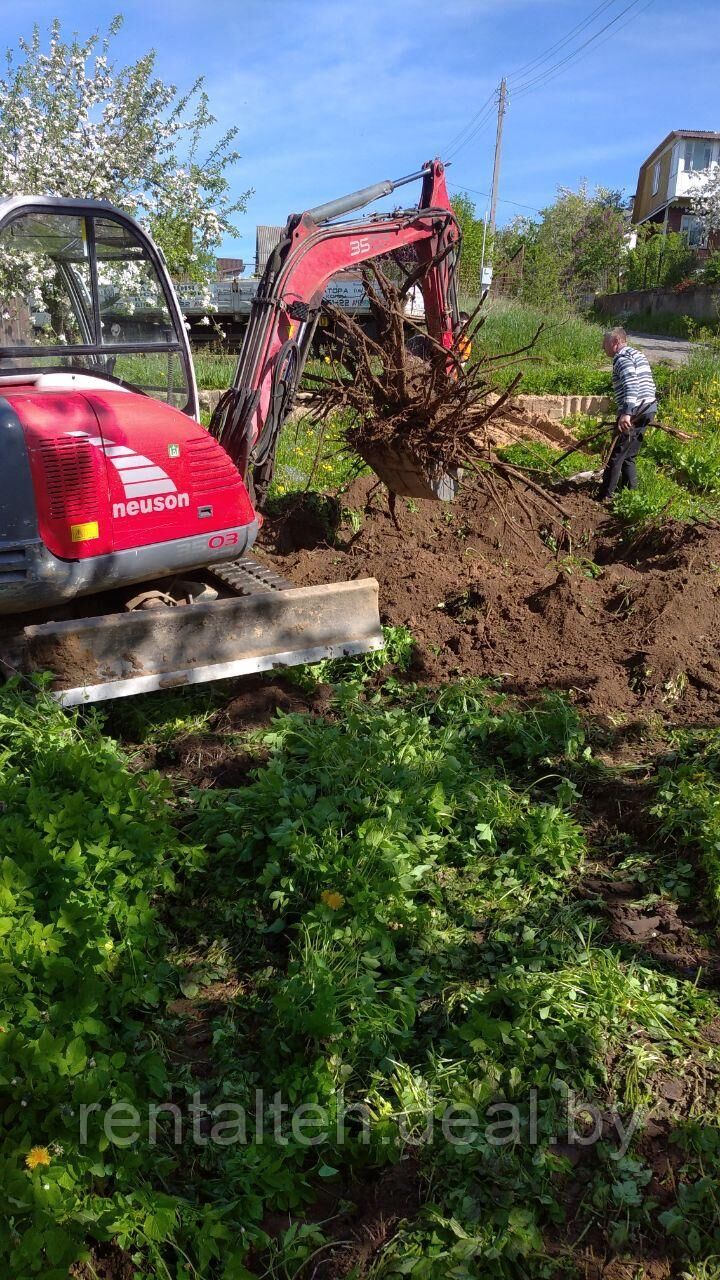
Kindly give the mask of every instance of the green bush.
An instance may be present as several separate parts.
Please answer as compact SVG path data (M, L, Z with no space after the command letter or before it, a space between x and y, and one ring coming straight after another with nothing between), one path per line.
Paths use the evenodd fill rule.
M706 879L708 900L716 921L720 922L720 737L716 731L696 739L687 734L682 737L677 758L659 772L653 814L660 819L660 837L667 841L680 841L684 847L694 850L701 860Z
M120 1147L110 1151L101 1127L82 1140L82 1106L127 1100L140 1107L169 1094L167 1064L157 1045L154 1025L163 996L172 991L173 968L164 957L168 939L152 902L158 894L173 894L179 874L196 864L200 851L180 841L170 822L168 785L157 775L136 776L93 718L83 723L40 695L35 701L11 686L0 693L0 910L0 966L2 993L0 1092L5 1128L0 1144L0 1182L4 1203L13 1209L0 1223L0 1254L17 1280L41 1272L49 1280L64 1280L90 1234L97 1239L126 1236L147 1243L151 1254L177 1228L181 1209L176 1197L148 1189L146 1177L170 1166L146 1148ZM32 1147L44 1150L49 1163L31 1170L24 1165Z
M684 235L674 232L664 234L650 223L637 228L637 244L624 258L621 284L622 290L632 290L674 285L691 275L697 263L697 253L690 248Z
M709 255L702 265L700 272L703 283L710 284L717 284L720 280L720 251L716 250Z

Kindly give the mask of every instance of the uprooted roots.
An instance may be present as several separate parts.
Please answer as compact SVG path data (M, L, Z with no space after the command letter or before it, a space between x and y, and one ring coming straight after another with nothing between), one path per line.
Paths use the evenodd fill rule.
M501 394L492 381L492 371L532 349L541 329L526 347L496 357L483 356L464 368L457 350L463 338L475 339L484 321L479 306L456 337L456 349L450 352L407 319L404 300L413 278L400 287L393 283L375 263L364 271L366 291L373 317L376 336L370 337L356 320L332 304L326 307L335 339L335 352L327 375L313 378L312 415L323 425L334 412L351 410L346 435L348 445L373 466L380 452L399 451L412 457L427 474L462 468L476 471L507 519L501 491L508 485L525 489L527 514L532 519L530 507L564 517L568 515L562 505L522 472L495 457L488 436L488 425L514 392L520 373Z

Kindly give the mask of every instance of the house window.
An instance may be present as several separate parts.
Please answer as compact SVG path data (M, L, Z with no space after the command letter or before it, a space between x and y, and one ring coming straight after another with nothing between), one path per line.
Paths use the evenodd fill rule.
M703 249L707 247L708 235L701 220L697 217L691 214L683 214L681 218L681 223L680 228L681 234L685 236L689 247L696 249Z
M658 193L660 182L660 177L661 163L659 160L653 165L652 176L652 184L651 195L654 196Z
M687 140L685 144L684 161L684 171L698 171L707 169L711 164L712 148L710 143L698 140Z

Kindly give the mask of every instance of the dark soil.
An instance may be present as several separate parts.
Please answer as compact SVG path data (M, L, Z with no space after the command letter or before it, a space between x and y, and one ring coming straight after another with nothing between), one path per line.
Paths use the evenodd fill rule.
M138 1273L129 1253L112 1243L99 1243L92 1249L90 1264L80 1263L70 1267L69 1276L77 1280L132 1280Z
M720 985L720 957L706 945L704 940L711 929L709 922L699 913L698 906L656 899L648 906L642 900L646 891L640 885L618 880L589 876L578 886L577 893L582 900L596 899L607 923L609 938L635 953L644 964L650 963L674 976L714 987Z
M203 790L218 788L240 788L252 779L248 776L267 759L267 754L261 750L255 752L242 750L231 739L211 733L187 734L157 751L154 760L154 766L171 775Z
M585 492L574 488L561 497L572 518L569 530L560 521L535 529L521 503L510 495L505 516L477 482L466 484L456 504L397 501L399 529L394 525L381 491L372 478L361 477L343 497L343 506L363 514L358 534L343 524L330 539L317 518L317 496L308 495L306 521L302 497L287 515L264 526L263 553L281 573L301 585L373 575L379 581L381 615L385 623L408 625L417 641L415 677L427 683L460 676L501 676L506 691L530 697L547 688L569 693L581 708L599 716L659 714L672 723L717 723L720 707L720 573L720 529L675 524L633 542L607 510Z
M180 735L171 742L159 746L142 748L140 757L143 768L155 767L177 780L203 790L242 787L251 782L253 773L267 761L268 753L263 747L240 743L241 735L269 727L277 712L324 712L333 693L332 687L321 684L308 693L281 676L271 678L258 676L235 682L236 694L213 716L208 731Z
M359 1183L348 1188L346 1198L350 1205L346 1212L336 1218L332 1225L332 1241L314 1273L318 1280L340 1280L345 1277L361 1277L367 1274L374 1260L395 1233L400 1222L406 1219L414 1219L423 1197L424 1191L417 1160L408 1158L386 1168L370 1183Z

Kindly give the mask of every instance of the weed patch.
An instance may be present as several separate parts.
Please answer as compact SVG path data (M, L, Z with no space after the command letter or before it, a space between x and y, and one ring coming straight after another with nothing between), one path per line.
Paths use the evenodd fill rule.
M553 694L524 709L477 680L431 692L394 680L377 689L372 663L310 672L307 678L338 681L329 715L282 714L251 739L261 749L244 785L214 790L172 788L156 773L136 773L96 716L72 716L10 688L0 698L4 751L1 768L2 909L0 939L3 1138L0 1180L10 1211L0 1244L14 1277L62 1277L89 1246L123 1248L143 1273L179 1280L295 1275L314 1260L327 1277L350 1259L358 1275L550 1277L556 1274L556 1244L587 1231L613 1249L637 1251L648 1238L678 1259L701 1259L719 1246L713 1215L720 1161L702 1127L703 1105L711 1110L717 1070L700 1030L719 1015L714 997L614 941L582 882L596 853L582 827L582 790L595 770L589 728L566 699ZM655 892L673 894L669 853L678 840L702 844L703 874L711 881L717 742L710 734L682 742L679 767L659 772L652 813L666 861ZM679 1106L674 1122L682 1150L674 1188L659 1203L638 1106L657 1108L662 1083L695 1068L703 1063L692 1117ZM203 718L181 693L152 704L149 736L166 746L179 729L220 732L221 717ZM354 1215L380 1179L396 1229L365 1237ZM137 1117L138 1138L124 1145L106 1136L103 1113L120 1101ZM409 636L387 636L397 658L408 659ZM152 1103L162 1109L151 1141L145 1121ZM85 1141L77 1128L81 1107L92 1104ZM688 864L678 884L688 898Z

